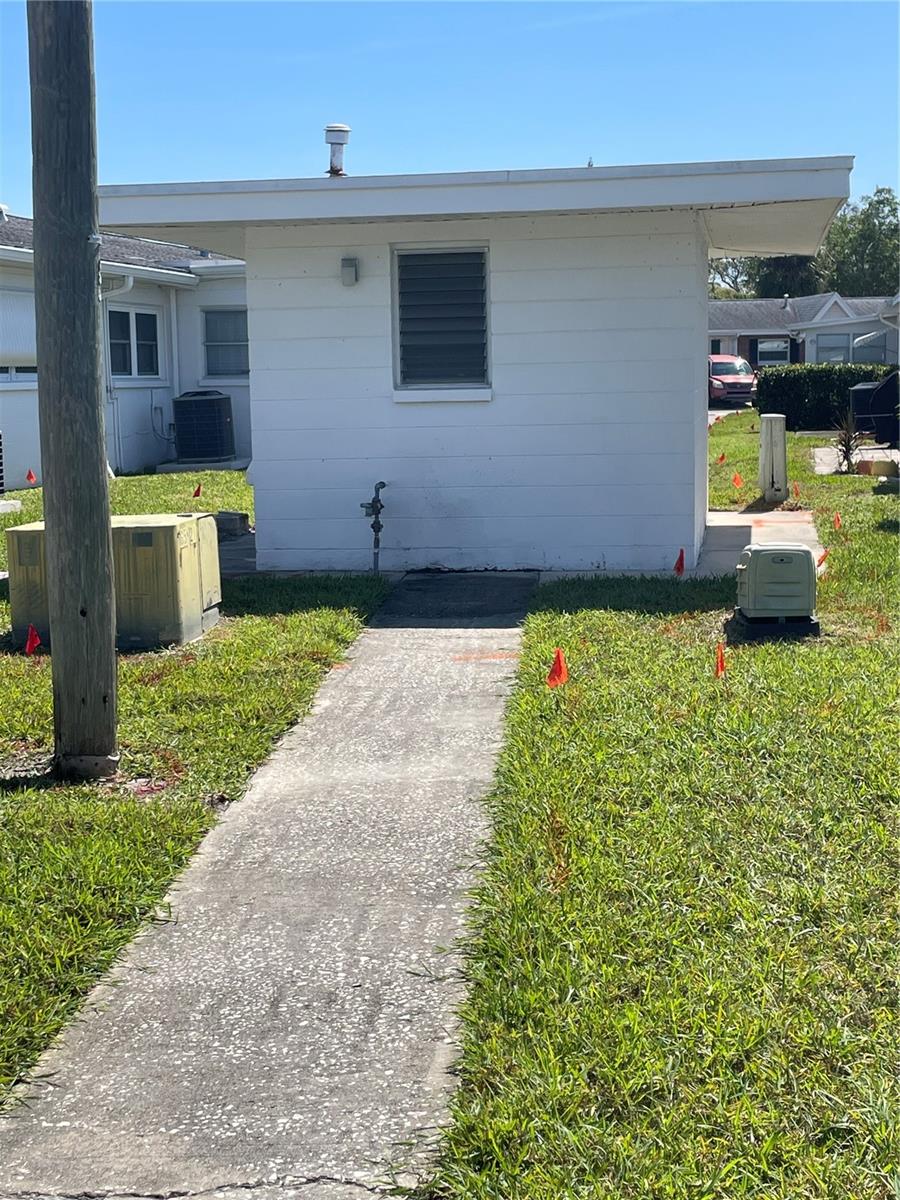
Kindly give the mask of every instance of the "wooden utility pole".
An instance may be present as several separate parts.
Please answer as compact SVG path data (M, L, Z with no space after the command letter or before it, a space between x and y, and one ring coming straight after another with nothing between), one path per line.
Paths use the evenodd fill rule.
M67 777L96 778L112 774L117 768L115 618L110 518L101 387L98 214L96 192L96 136L91 7L88 0L30 0L27 5L33 154L34 260L40 430L46 532L45 541L53 686L56 771Z

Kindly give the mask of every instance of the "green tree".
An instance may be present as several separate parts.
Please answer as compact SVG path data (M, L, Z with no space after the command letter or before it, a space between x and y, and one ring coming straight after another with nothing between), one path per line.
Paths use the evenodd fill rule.
M789 255L769 258L754 258L747 260L747 278L751 296L762 298L772 298L781 297L786 293L792 296L815 294L822 290L821 283L813 258L799 255Z
M892 295L898 291L900 268L900 228L897 198L892 188L879 186L872 195L863 197L859 204L848 203L834 219L816 264L825 291L836 291L847 296L867 296Z
M716 299L731 299L744 298L754 295L748 286L747 269L751 260L738 257L711 258L709 265L709 297Z

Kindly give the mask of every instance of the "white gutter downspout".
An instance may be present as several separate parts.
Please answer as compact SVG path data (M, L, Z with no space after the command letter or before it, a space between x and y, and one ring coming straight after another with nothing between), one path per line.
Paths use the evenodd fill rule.
M102 323L103 327L102 340L104 368L107 394L111 401L114 420L114 441L116 449L117 469L121 469L123 458L123 449L121 441L121 430L118 406L118 395L114 388L109 360L108 337L108 302L110 298L127 294L133 289L135 280L133 275L124 275L123 284L101 296ZM113 474L108 461L109 475Z

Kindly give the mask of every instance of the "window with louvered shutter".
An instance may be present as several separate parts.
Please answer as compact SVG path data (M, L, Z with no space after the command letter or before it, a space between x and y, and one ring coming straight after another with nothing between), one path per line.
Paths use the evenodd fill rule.
M399 382L407 386L487 384L486 251L479 249L434 251L405 251L397 253Z

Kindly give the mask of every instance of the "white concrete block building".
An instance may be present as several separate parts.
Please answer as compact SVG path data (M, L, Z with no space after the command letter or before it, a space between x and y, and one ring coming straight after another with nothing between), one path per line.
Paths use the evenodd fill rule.
M382 565L389 568L668 569L683 546L690 566L699 552L707 519L707 272L709 255L815 253L834 214L847 197L852 160L844 157L469 174L112 186L101 188L101 219L105 228L202 245L246 261L258 564L262 569L360 569L371 563L371 533L359 507L378 480L386 480Z
M184 391L215 388L230 395L236 459L248 461L251 453L249 387L244 263L218 255L203 254L193 247L105 234L101 246L102 345L107 457L116 473L141 473L175 458L172 399ZM29 470L41 481L32 237L32 222L27 218L4 214L0 224L0 448L5 489L24 488Z

